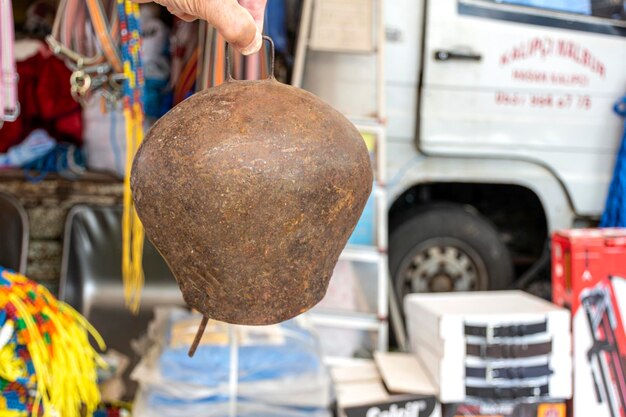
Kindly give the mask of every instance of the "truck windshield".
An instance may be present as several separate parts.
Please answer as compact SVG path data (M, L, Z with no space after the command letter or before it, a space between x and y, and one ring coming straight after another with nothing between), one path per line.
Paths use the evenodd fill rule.
M490 0L495 3L519 5L523 6L568 13L620 20L626 20L626 0Z
M519 5L538 8L571 13L587 15L591 15L592 11L591 0L499 0L498 3L503 3Z

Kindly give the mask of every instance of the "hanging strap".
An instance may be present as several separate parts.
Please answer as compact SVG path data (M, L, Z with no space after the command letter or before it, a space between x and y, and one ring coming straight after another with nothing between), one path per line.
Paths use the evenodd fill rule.
M193 87L197 80L199 53L199 48L195 48L191 56L183 68L178 83L176 83L174 90L174 106L185 99L186 94L193 93Z
M526 398L533 398L545 396L549 394L549 385L540 385L542 386L516 387L466 387L466 395L469 397L475 397L499 400L510 400Z
M118 74L123 72L122 62L117 45L119 29L119 21L115 1L111 2L112 7L108 14L100 0L61 0L58 7L51 35L46 38L54 52L68 58L77 67L82 68L108 62ZM91 23L101 50L88 51L93 48L86 44L87 35L85 28L88 22Z
M84 43L85 33L81 42L81 48L77 48L77 46L74 42L74 33L79 30L83 31L86 25L85 0L61 0L57 9L51 34L45 38L47 42L54 53L65 58L69 62L72 69L95 66L105 62L104 56L98 52L91 56L87 56Z
M19 104L17 100L17 87L18 75L16 69L14 54L14 26L11 0L0 0L0 122L5 121L15 121L19 115Z
M101 0L87 0L87 5L91 22L94 27L97 38L108 61L111 65L114 71L118 73L123 73L123 68L121 58L115 41L111 35L111 33L117 33L117 14L112 14L112 21L110 26L108 25L105 11L100 1Z
M496 338L515 337L522 337L547 332L547 321L528 324L520 324L500 326L487 326L465 325L465 335L483 337L489 340Z
M111 9L107 12L101 0L61 0L56 14L52 34L45 38L54 53L65 58L66 64L75 71L70 78L73 97L80 102L84 102L89 93L103 86L107 87L106 91L114 93L105 96L116 98L120 88L118 79L124 70L117 42L119 38L119 20L116 1L110 1ZM95 38L94 42L89 42L91 31L86 29L89 23L92 27Z
M544 356L550 354L552 350L552 341L547 341L549 342L530 344L472 344L470 343L466 344L466 355L468 356L479 357L483 359L489 358L496 359L521 358L540 356Z
M476 378L483 379L489 382L501 380L515 380L522 379L537 378L551 375L552 371L547 363L542 365L515 367L494 367L490 366L484 367L466 367L465 378Z

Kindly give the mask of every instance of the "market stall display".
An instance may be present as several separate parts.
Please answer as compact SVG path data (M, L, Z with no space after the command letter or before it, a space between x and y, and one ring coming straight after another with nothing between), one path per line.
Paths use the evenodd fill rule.
M125 298L128 308L138 312L143 281L142 258L144 236L142 226L135 212L130 192L129 180L131 161L143 138L144 120L143 98L145 82L143 69L140 12L139 5L129 0L102 1L94 0L83 2L64 0L59 4L52 33L46 39L53 52L63 58L68 67L73 71L70 78L71 94L77 102L86 105L89 97L96 91L102 92L112 107L120 100L123 104L125 131L126 155L124 194L122 272L125 285ZM93 33L97 46L89 45L87 32Z
M545 0L418 0L418 8L409 0L231 0L208 3L204 0L0 0L0 379L0 417L626 417L626 229L615 229L626 219L626 157L624 75L626 0L573 1L576 7L558 7Z

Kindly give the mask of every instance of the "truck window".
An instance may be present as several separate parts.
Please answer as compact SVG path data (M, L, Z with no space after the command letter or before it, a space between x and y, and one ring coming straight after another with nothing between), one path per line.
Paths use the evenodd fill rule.
M619 36L626 36L626 0L459 0L459 13L464 14L531 24L556 27L600 33Z
M504 3L537 8L556 11L587 15L591 15L592 11L591 0L501 0L495 2L500 3Z
M511 4L561 12L598 17L617 20L626 20L626 1L622 0L495 0L494 3L502 3Z

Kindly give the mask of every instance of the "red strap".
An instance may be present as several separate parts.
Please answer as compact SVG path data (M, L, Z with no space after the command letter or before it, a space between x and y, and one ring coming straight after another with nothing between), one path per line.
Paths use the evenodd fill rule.
M87 5L92 25L93 25L97 37L104 54L116 73L123 73L123 68L118 49L110 33L114 30L116 20L112 23L112 28L109 28L106 21L106 13L103 8L100 0L87 0Z

